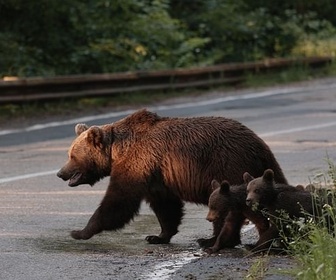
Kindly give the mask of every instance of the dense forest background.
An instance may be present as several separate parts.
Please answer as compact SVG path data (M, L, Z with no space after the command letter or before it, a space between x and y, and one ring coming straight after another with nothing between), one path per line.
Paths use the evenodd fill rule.
M43 76L130 71L137 70L150 70L211 65L220 63L250 61L278 57L324 55L336 55L336 0L144 0L11 0L0 0L0 77L11 75L24 77L33 76Z

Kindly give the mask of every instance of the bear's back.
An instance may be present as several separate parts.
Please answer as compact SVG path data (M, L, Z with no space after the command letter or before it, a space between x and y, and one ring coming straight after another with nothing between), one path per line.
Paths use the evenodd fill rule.
M177 195L187 201L207 204L211 191L210 182L215 178L220 181L228 180L235 185L243 184L243 175L246 171L256 177L261 175L265 169L272 168L277 176L276 181L286 183L285 177L273 154L265 142L251 130L236 120L220 117L203 117L181 118L160 117L154 113L143 110L135 113L113 124L114 141L112 154L120 163L127 162L130 166L132 161L136 159L136 164L131 168L148 176L154 172L163 180L163 184ZM143 180L151 181L150 177Z
M313 208L313 198L311 193L306 191L298 190L297 191L293 190L286 190L288 191L283 191L279 193L274 207L277 211L285 210L285 212L289 214L290 217L301 217L308 213L312 215L314 211Z

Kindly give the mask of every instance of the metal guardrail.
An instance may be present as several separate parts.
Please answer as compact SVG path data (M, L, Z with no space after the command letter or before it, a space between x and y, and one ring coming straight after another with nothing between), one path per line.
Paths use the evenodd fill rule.
M142 71L107 74L80 75L66 76L62 76L47 78L40 77L20 79L9 81L0 80L0 103L21 102L57 99L71 97L71 98L82 97L95 97L108 96L128 92L159 90L176 89L191 87L209 86L238 83L243 81L247 73L252 73L291 67L297 65L306 65L312 67L322 66L332 61L332 57L311 57L309 58L285 59L271 59L262 61L246 63L231 63L199 68L166 70L160 71Z

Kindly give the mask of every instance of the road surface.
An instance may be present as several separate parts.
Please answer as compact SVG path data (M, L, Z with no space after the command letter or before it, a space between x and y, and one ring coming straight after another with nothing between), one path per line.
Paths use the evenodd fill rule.
M148 234L159 231L159 225L154 215L144 203L141 209L140 215L120 232L106 232L86 241L73 240L68 233L74 229L80 229L85 225L102 198L109 179L103 180L92 188L88 186L70 187L54 175L67 159L67 150L74 137L74 125L79 122L96 125L112 122L129 114L132 110L107 113L103 115L86 115L79 119L63 118L56 122L45 120L32 126L0 129L0 279L176 279L241 279L246 276L250 267L258 260L258 256L251 255L241 248L226 250L217 255L208 256L201 251L196 242L197 238L211 236L211 224L205 220L207 209L203 207L187 204L185 217L178 233L169 245L148 245L144 239ZM216 92L194 99L185 98L171 101L147 108L167 116L193 116L216 115L237 119L253 130L266 141L273 151L285 174L291 184L307 184L312 181L323 180L327 169L326 156L336 163L336 79L325 79L296 85L256 90L246 90L231 92ZM287 275L277 275L276 270L290 268L293 264L293 260L287 257L271 256L269 261L266 279L288 279ZM244 228L243 241L249 242L256 237L252 227Z

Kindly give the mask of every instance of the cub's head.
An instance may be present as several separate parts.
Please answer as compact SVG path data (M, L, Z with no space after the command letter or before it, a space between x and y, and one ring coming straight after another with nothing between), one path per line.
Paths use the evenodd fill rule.
M273 170L269 169L268 169L266 170L265 170L263 175L264 176L253 179L253 177L246 172L244 175L244 180L246 176L247 183L248 182L249 182L247 186L247 192L246 205L249 206L267 205L270 201L274 192L274 188L275 184L274 179L274 174ZM250 178L248 177L251 176Z
M230 210L230 186L228 182L229 181L224 181L220 184L217 180L212 180L211 184L213 191L211 195L210 196L208 205L209 209L206 219L211 222L224 218L228 213Z
M104 177L110 175L111 167L111 145L113 140L112 129L108 130L106 128L95 126L89 127L84 124L77 124L75 130L77 137L73 142L68 152L68 160L64 166L59 171L56 175L65 181L69 181L68 185L72 187L84 184L94 185L97 182Z

